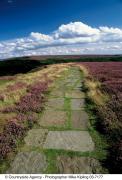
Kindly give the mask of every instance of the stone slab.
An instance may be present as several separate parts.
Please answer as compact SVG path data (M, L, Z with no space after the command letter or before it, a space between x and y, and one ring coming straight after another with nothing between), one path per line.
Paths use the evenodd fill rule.
M85 101L82 97L82 99L71 99L71 109L74 110L81 110L82 107L83 109L85 105Z
M91 137L87 131L49 131L49 132L43 147L45 149L58 149L74 151L84 152L87 151L93 151L94 149L94 144Z
M75 99L73 98L78 98L78 99L86 97L85 96L85 94L79 90L75 90L67 92L66 91L65 97L71 98Z
M60 90L53 90L50 94L50 96L57 97L63 97L64 96L64 92Z
M58 156L57 159L57 163L56 163L59 175L60 174L98 174L102 173L102 169L98 160L92 158L86 157L71 157L65 156L61 155L63 156Z
M67 87L71 87L71 89L74 85L75 87L76 82L73 81L66 84Z
M71 113L71 117L72 127L74 128L87 129L89 124L89 119L88 114L84 111L72 111Z
M49 107L57 109L63 109L64 103L64 98L50 98L46 104L47 107Z
M6 172L9 174L39 174L43 173L43 172L46 168L47 167L46 158L44 154L34 151L30 151L32 152L21 152L17 154L12 164L11 165L10 169Z
M27 136L26 136L24 140L27 146L34 146L39 147L37 146L41 147L42 146L47 135L48 131L47 129L33 129L29 131Z
M57 111L53 110L45 110L44 114L43 114L39 123L41 126L49 126L47 127L52 126L54 126L59 127L64 125L67 119L66 112L65 111L61 111L55 110Z

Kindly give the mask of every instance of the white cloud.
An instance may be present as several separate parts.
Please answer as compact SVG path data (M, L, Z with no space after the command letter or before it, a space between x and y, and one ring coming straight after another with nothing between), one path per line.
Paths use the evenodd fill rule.
M49 42L53 40L53 37L48 35L43 34L36 32L31 32L30 37L38 41Z
M107 27L101 27L99 28L101 32L101 38L103 41L116 42L122 42L122 29L110 27L111 28Z
M112 27L110 28L106 26L104 27L100 27L98 28L102 31L101 32L109 34L118 34L122 35L122 30L118 28L114 28Z
M55 31L55 38L65 38L63 39L67 38L66 39L68 38L85 37L99 35L100 32L99 29L93 28L81 22L76 22L72 23L72 22L66 25L62 25L57 29L59 30Z
M107 27L108 26L95 28L87 25L81 22L72 22L70 23L65 25L61 25L57 30L48 35L37 32L31 32L29 36L28 37L13 39L14 40L4 41L0 42L0 59L5 58L16 56L38 55L45 55L50 54L48 55L57 54L74 54L95 53L100 54L109 53L107 54L116 53L121 53L122 49L122 29L119 28Z

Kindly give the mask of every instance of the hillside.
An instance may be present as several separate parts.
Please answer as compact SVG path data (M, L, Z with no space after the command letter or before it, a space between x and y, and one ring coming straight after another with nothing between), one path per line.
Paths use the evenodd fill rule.
M122 70L122 62L84 62L87 59L55 59L35 60L20 58L0 62L1 75L0 78L0 164L0 172L3 173L60 173L109 173L121 173L121 144L122 138L121 129L122 125L121 116ZM105 57L105 61L108 61L108 58L112 58L112 60L120 61L122 57L117 57ZM95 60L93 57L89 57L91 61L104 59L104 57L98 57ZM35 164L31 163L35 160Z

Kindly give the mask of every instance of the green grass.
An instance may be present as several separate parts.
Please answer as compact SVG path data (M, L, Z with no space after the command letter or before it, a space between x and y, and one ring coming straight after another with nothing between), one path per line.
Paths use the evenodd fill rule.
M66 112L67 118L67 122L66 120L65 126L67 129L71 129L71 113L70 102L70 98L65 98L64 107L64 108Z
M56 150L50 149L48 150L44 150L44 152L47 158L48 166L45 172L43 173L50 174L54 174L58 173L58 170L56 166L57 158L59 156L60 156L77 157L75 156L80 157L92 157L92 152L82 152L84 153L78 152L69 151L61 150Z
M11 81L7 80L2 80L1 78L0 82L0 86Z
M93 139L95 146L96 147L94 151L90 152L78 152L62 150L63 149L57 150L50 149L48 150L43 150L39 147L33 147L27 146L21 142L18 142L16 152L21 151L36 151L41 153L43 151L46 156L48 165L47 168L44 173L50 174L57 173L58 173L58 170L56 166L56 161L57 157L61 155L66 156L73 157L77 156L78 157L88 157L95 158L99 160L103 160L106 158L107 152L107 147L108 147L104 138L96 129L96 127L95 125L97 120L96 116L92 111L94 107L93 103L89 102L86 102L86 106L85 109L87 112L89 116L90 124L91 124L88 130ZM72 127L71 116L71 98L68 98L64 96L64 106L63 110L67 113L67 120L64 126L58 127L54 126L48 127L43 127L41 126L41 128L45 128L51 131L59 131L72 130L76 130L78 131L83 129L76 129ZM77 68L71 68L63 74L62 77L57 78L55 82L55 85L59 85L61 81L65 80L69 74L71 74L75 76L76 69L79 69ZM8 160L9 161L4 161L0 167L0 172L5 172L5 170L9 167L10 161ZM81 76L81 80L79 78L77 81L73 86L70 86L68 90L71 90L84 78L82 72L80 74ZM38 114L40 119L44 111ZM36 128L39 128L40 126L37 124L33 126ZM50 93L48 91L47 96L48 99L50 97ZM51 88L50 91L53 91L53 88Z
M5 159L3 160L1 160L0 163L0 174L4 174L10 166L10 164L11 160L9 159L10 160L6 159L8 160Z
M94 151L90 152L78 152L62 150L63 149L57 150L52 149L46 150L44 150L45 153L47 157L48 161L48 166L45 172L46 173L58 173L58 171L56 165L56 161L57 157L62 155L64 156L73 157L77 156L78 157L89 157L94 158L100 160L106 158L106 153L105 148L107 147L105 142L104 141L104 140L97 131L96 131L94 126L90 126L88 130L93 139L94 142L96 147ZM67 113L68 120L66 122L66 126L64 127L59 128L55 127L50 127L49 130L54 130L52 131L59 130L57 131L70 130L74 130L81 131L81 129L76 129L72 127L71 116L71 98L66 98L65 96L65 103L64 108ZM75 88L75 87L80 80L78 80L75 84L74 86L70 87L70 89ZM93 119L95 121L93 114L91 117L90 115L90 119ZM83 78L83 74L81 72L81 78ZM73 74L73 72L71 69L70 72L71 73ZM87 113L90 114L90 111Z
M99 133L101 132L97 131L96 125L97 123L97 117L95 113L94 114L94 109L95 105L89 100L90 101L86 101L86 105L85 109L89 116L90 125L88 131L89 129L89 132L95 144L95 152L94 152L97 159L102 160L106 159L108 152L107 150L109 146L108 146L105 136Z
M54 174L59 173L56 165L57 161L57 157L60 156L71 157L69 158L78 157L86 157L98 159L96 155L96 152L92 151L94 152L83 152L69 151L61 150L61 149L59 150L50 149L42 151L44 152L47 158L48 165L47 168L44 173L49 174ZM102 172L105 173L107 173L107 170L103 168L102 167Z
M58 171L56 165L56 161L57 155L54 151L50 150L46 150L48 151L44 151L44 152L46 156L48 165L45 171L43 172L46 174L54 174L58 173Z
M13 152L9 153L8 157L6 159L0 160L0 174L4 174L9 168L11 163L14 159L16 155L24 145L24 143L23 139L19 139L16 144L16 147Z
M85 111L88 113L89 119L90 124L88 130L95 144L95 150L93 154L93 156L99 160L103 160L107 158L108 150L107 150L109 146L106 139L104 135L100 133L97 129L98 118L96 114L96 107L94 103L87 95L88 89L86 89L84 82L83 84L82 90L85 94ZM82 75L83 77L83 74Z

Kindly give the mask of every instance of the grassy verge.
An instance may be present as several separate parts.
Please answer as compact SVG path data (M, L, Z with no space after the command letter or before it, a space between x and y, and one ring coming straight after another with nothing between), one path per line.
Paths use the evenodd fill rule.
M11 162L20 148L22 144L22 142L25 136L27 131L34 126L38 126L37 122L35 122L37 118L36 119L36 114L38 117L39 112L43 110L41 107L38 113L36 110L38 108L34 109L33 108L34 103L33 105L34 100L32 97L39 97L36 101L40 99L41 90L44 86L43 81L46 82L50 81L50 83L55 80L57 76L58 76L65 70L65 66L60 64L60 68L58 65L54 65L40 71L30 73L18 76L17 79L21 80L22 82L24 81L28 83L29 80L29 83L28 90L32 90L33 88L37 88L35 90L31 91L31 97L28 98L28 91L26 92L24 98L26 98L26 102L27 104L26 106L27 108L24 112L22 107L25 107L25 105L22 101L18 100L19 105L12 101L10 104L10 109L8 112L7 110L7 115L10 115L11 111L11 106L13 108L12 111L13 112L15 111L14 117L11 121L10 121L10 117L6 117L5 121L7 122L1 124L4 130L1 135L1 139L2 139L0 143L1 151L0 158L1 156L0 163L0 173L4 173L8 168ZM14 134L15 130L18 132L18 128L21 135L22 133L21 137L17 136L17 133ZM9 120L11 124L10 124L6 127L8 128L5 132L4 125L8 125ZM35 115L35 121L31 120L32 116L30 115ZM6 99L0 102L3 105L5 103ZM8 147L9 145L9 152L7 152L6 143ZM46 95L48 94L44 93L42 95L43 97L48 96ZM14 143L13 147L11 142L15 141L15 145ZM11 92L6 91L9 96ZM31 118L27 120L27 115L28 117L30 116ZM40 100L40 106L43 101ZM17 111L16 112L16 107L19 107ZM2 154L5 150L6 154ZM5 115L3 113L3 117L5 118ZM14 79L14 83L17 83ZM40 86L40 83L42 83L42 86ZM30 104L30 98L32 101ZM13 134L11 134L10 130L11 130ZM36 79L36 85L35 82L35 77ZM17 115L21 115L22 116L17 116ZM17 119L21 118L21 120ZM23 97L22 93L21 96ZM0 115L2 115L1 112ZM12 99L13 101L13 96ZM14 128L13 126L14 123Z
M85 110L88 114L90 123L89 126L88 130L95 144L95 150L92 154L92 158L93 157L99 160L103 168L103 173L109 172L108 171L106 167L104 162L106 161L108 155L108 151L109 145L107 141L106 136L102 134L99 130L98 126L99 118L96 112L97 109L96 102L100 104L103 104L107 99L107 97L105 95L101 94L101 92L96 89L100 86L97 82L95 85L95 81L93 84L92 81L88 79L88 74L87 70L82 67L81 70L83 74L84 78L83 84L82 91L84 91L85 95Z

